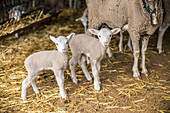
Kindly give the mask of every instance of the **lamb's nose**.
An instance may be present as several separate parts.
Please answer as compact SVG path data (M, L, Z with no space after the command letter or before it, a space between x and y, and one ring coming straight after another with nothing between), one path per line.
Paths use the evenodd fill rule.
M106 47L107 46L107 42L104 42L104 46Z
M67 51L64 49L62 49L62 52L65 53Z

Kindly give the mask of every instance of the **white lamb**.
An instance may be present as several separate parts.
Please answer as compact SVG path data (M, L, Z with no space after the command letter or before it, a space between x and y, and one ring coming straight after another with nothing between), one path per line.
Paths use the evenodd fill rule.
M79 64L83 71L88 81L91 81L92 79L86 67L85 61L86 57L86 56L90 57L91 65L92 69L92 73L94 77L94 89L96 90L100 90L100 83L101 83L99 78L100 64L101 61L105 55L106 51L107 47L108 48L111 38L113 34L116 34L121 30L118 28L111 30L107 29L109 28L102 28L101 30L91 29L88 30L93 34L98 36L98 40L97 38L94 38L86 34L81 34L77 35L73 38L71 40L69 43L72 53L72 57L69 62L72 77L72 81L75 83L77 83L77 77L76 79L75 69L74 69L78 61L79 61Z
M81 21L85 29L85 34L88 28L88 9L86 8L83 13L83 16L79 18L76 19L76 21Z
M57 37L59 38L55 38L52 36L50 36L50 39L55 43L57 48L58 48L58 52L57 50L47 51L41 51L33 54L26 58L25 62L25 66L28 72L28 76L26 78L23 82L22 85L22 89L21 96L23 100L26 100L26 90L29 84L31 83L33 88L34 92L38 94L39 92L39 91L36 85L35 80L35 79L38 75L40 71L45 70L51 70L53 71L55 76L60 90L60 94L63 99L66 99L67 97L66 92L64 88L64 69L66 69L68 61L68 41L76 34L74 33L73 33L66 37L62 36Z

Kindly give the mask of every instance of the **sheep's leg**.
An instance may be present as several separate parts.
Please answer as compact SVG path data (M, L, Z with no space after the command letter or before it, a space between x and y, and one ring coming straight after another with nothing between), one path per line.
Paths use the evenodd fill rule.
M72 8L72 0L69 0L69 8Z
M97 68L97 61L95 60L91 60L92 74L93 72L94 80L94 89L98 91L100 90L100 84L101 84L99 76L99 72Z
M32 86L35 93L38 94L40 93L36 85L35 79L33 79L31 83Z
M169 25L165 26L161 26L159 29L158 37L157 48L159 53L162 53L162 47L163 37L165 32L169 26Z
M138 80L140 77L140 75L138 69L138 62L140 50L139 49L139 42L140 36L136 37L132 37L131 35L132 44L134 49L133 56L134 54L134 62L132 70L133 72L133 77L137 78Z
M79 57L77 56L75 56L73 55L69 62L70 69L71 71L72 81L77 84L77 80L75 72L75 67L77 63Z
M77 0L74 0L74 9L78 8L77 7Z
M22 87L21 96L22 99L24 100L28 99L26 97L26 92L27 88L30 84L31 83L33 78L31 77L35 75L31 73L28 73L28 77L26 77L22 83Z
M128 44L127 44L129 48L130 51L134 51L132 49L131 40L130 35L128 39Z
M88 81L91 81L92 79L88 71L85 63L86 59L86 56L82 55L79 61L79 64L82 69L83 73L84 73L86 78L87 78Z
M64 71L62 70L58 70L60 71L54 71L54 72L56 79L57 82L59 87L61 97L63 98L61 99L66 99L67 97L67 96L66 92L64 88Z
M142 53L142 61L141 65L142 69L142 73L146 75L147 76L148 76L148 72L145 65L145 53L147 49L148 44L150 36L146 36L148 37L143 37L142 42L142 51L141 49Z
M112 58L113 54L111 52L110 48L108 47L106 51L106 52L110 58L111 56Z
M120 35L119 48L119 52L122 52L123 54L123 31L120 31Z

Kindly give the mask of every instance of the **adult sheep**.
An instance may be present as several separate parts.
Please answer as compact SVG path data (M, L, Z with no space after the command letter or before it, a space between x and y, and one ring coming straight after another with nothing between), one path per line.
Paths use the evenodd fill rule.
M86 0L86 2L88 10L89 24L89 28L94 28L98 29L103 23L107 24L110 28L114 28L118 27L121 28L125 25L128 24L128 31L132 40L132 44L134 49L134 62L132 70L133 72L133 77L137 78L139 80L140 76L138 68L138 61L140 53L139 41L142 36L142 47L141 51L142 57L142 61L141 65L142 71L143 74L148 75L148 72L145 65L145 52L147 48L148 42L150 37L155 31L162 23L163 13L162 4L162 0Z

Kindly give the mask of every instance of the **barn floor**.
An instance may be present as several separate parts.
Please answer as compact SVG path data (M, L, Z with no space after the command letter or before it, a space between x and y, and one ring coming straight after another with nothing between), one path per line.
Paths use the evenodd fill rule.
M27 72L24 66L24 61L26 57L35 52L45 50L53 50L57 48L47 35L51 34L57 37L57 36L62 35L66 36L74 31L77 34L84 32L84 29L80 22L75 22L76 18L81 16L83 10L79 11L70 10L66 10L60 14L59 19L60 24L57 23L55 19L49 24L38 26L36 30L28 29L18 39L13 36L0 40L0 112L71 112L100 112L129 113L133 112L138 113L138 112L143 113L170 112L170 46L169 41L170 29L166 33L163 44L165 54L157 54L156 48L157 34L154 34L150 40L149 46L146 55L146 65L150 73L148 77L142 75L142 79L140 81L133 79L131 70L133 62L133 55L132 55L125 43L125 52L123 53L118 52L119 35L116 35L112 40L110 46L113 53L114 57L110 58L107 55L103 60L101 66L100 78L102 83L101 90L98 92L93 89L93 82L87 81L79 66L76 67L76 72L78 80L78 84L74 84L71 79L69 67L65 71L65 88L67 92L68 99L62 100L59 94L59 88L52 71L44 71L37 77L36 82L41 93L37 95L33 92L32 87L27 88L27 96L28 100L22 101L20 97L21 93L21 86L22 82L27 75ZM126 33L124 42L126 43L128 35ZM71 57L71 51L69 51L69 60ZM88 68L91 74L90 64Z

